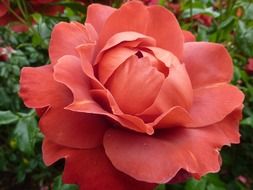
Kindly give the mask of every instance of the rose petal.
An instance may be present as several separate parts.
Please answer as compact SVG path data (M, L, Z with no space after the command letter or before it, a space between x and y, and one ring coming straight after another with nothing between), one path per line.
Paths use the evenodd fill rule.
M106 44L97 57L96 62L96 63L100 63L98 65L98 75L101 83L104 84L107 80L118 67L120 65L128 58L132 55L133 55L139 50L134 50L135 47L140 45L141 46L146 46L146 45L150 46L155 45L155 41L153 38L134 32L121 32L116 34L109 39Z
M119 9L115 10L107 20L104 25L103 29L102 29L100 34L99 39L98 49L101 50L104 46L108 40L110 38L115 34L126 31L131 31L140 33L145 34L145 31L148 20L148 12L146 8L141 2L136 1L132 1L122 5Z
M48 107L43 107L45 108L36 108L35 110L37 115L40 117L48 110Z
M153 104L142 113L141 112L140 116L151 115L158 115L162 114L170 109L175 106L181 106L187 109L191 107L192 103L193 95L191 83L184 64L180 64L176 57L167 51L157 48L149 48L154 54L158 59L165 63L166 66L169 67L169 75L164 81L160 91L157 96Z
M98 190L96 189L103 190L113 189L117 188L117 190L151 190L157 185L138 181L116 170L112 165L106 156L104 152L103 148L99 147L94 149L85 149L81 150L77 149L72 149L55 144L51 142L46 139L43 143L43 159L46 164L49 165L62 158L66 159L64 171L63 180L66 183L75 183L79 185L81 190L89 189Z
M185 64L192 83L193 88L197 88L223 82L228 82L232 79L233 73L233 66L231 58L226 49L222 45L213 43L205 42L190 42L184 44L184 56L183 61ZM195 55L197 51L197 56Z
M176 107L173 107L166 112L161 115L154 120L151 125L155 127L153 128L168 128L178 126L184 127L189 123L193 122L193 121L187 110L179 106L174 106Z
M114 120L115 121L115 125L119 127L124 127L132 130L137 131L142 133L153 134L154 131L152 126L148 124L146 124L139 118L135 116L122 113L121 111L118 111L118 106L114 103L116 102L111 102L109 101L113 99L111 98L107 98L111 96L107 94L107 91L99 90L94 90L90 92L94 95L95 95L96 100L101 100L102 98L103 104L100 106L107 107L108 107L109 104L114 112L116 107L116 113L113 114L101 108L99 109L91 109L81 102L74 102L66 107L65 108L65 109L77 112L90 113L102 115L106 116ZM106 98L108 102L104 103Z
M102 85L94 75L93 67L91 66L90 62L92 53L91 48L93 47L94 49L94 44L87 44L79 47L77 49L80 55L82 63L81 63L83 71L90 79L90 80L93 84L93 87L96 86L96 89L93 89L92 92L97 91L96 94L97 95L101 96L96 98L100 100L100 103L102 99L102 105L105 104L109 104L113 112L113 114L112 114L105 110L101 109L94 109L92 110L87 108L87 106L82 104L82 102L74 102L70 105L66 107L66 109L74 111L82 112L87 113L92 113L99 114L107 116L111 118L125 127L139 132L150 134L152 134L154 130L153 130L152 126L148 125L147 125L139 118L138 117L126 114L123 114L111 93Z
M72 98L71 92L63 85L53 80L53 71L52 66L48 65L45 66L43 66L35 68L27 67L23 68L21 72L20 83L20 88L19 95L23 100L26 106L32 108L42 108L50 105L56 107L60 105L64 104L67 102L71 102Z
M100 34L100 38L99 45L98 49L102 49L107 40L112 36L117 33L125 31L132 31L140 33L145 34L154 38L157 42L157 46L166 49L170 51L178 57L181 58L183 50L183 37L182 32L178 23L174 15L164 8L159 6L151 6L147 8L140 2L136 1L132 1L127 3L122 6L111 15L106 22ZM171 39L170 36L174 36ZM128 21L131 20L131 22Z
M190 32L185 30L182 30L184 36L184 40L185 44L187 42L192 42L196 41L196 37Z
M91 111L93 110L97 110L98 111L103 109L92 99L92 98L90 94L90 82L88 77L82 72L81 63L80 59L74 56L67 55L58 60L58 62L54 67L54 76L55 80L65 85L70 89L73 94L74 98L73 102L75 103L81 104Z
M144 58L138 60L137 56L133 56L130 58L117 69L107 83L106 86L112 94L122 111L129 114L141 113L144 109L151 105L159 92L164 79L164 76L150 64L149 60Z
M219 123L207 127L194 129L184 128L174 128L158 131L154 136L149 136L136 133L132 133L123 130L112 128L107 131L104 138L104 143L106 155L107 155L117 169L138 180L154 183L167 183L182 169L183 169L197 177L204 175L210 172L217 172L220 168L220 156L218 150L224 145L228 145L231 143L238 143L239 139L238 126L239 124L240 114L232 114ZM232 134L228 135L227 136L227 131Z
M94 89L104 89L104 87L99 80L95 77L94 70L92 63L94 58L94 53L96 45L96 43L86 43L86 44L78 46L76 49L78 51L81 61L81 66L83 71L85 75L91 79L91 83Z
M193 123L188 123L187 126L190 127L196 127L208 125L221 121L224 118L229 114L242 105L244 99L244 95L239 89L234 86L227 84L219 84L221 85L206 88L202 88L194 90L193 104L189 112L193 120Z
M46 137L48 139L53 142L69 147L78 148L93 148L101 145L104 133L107 128L107 124L105 120L100 116L89 114L74 112L66 110L65 111L63 107L59 108L52 108L48 110L43 115L40 120L39 125L42 132Z
M115 34L109 39L108 40L102 50L103 51L107 50L121 43L126 42L130 42L140 40L139 44L140 43L142 43L143 46L155 46L156 42L152 37L146 36L140 33L129 31L125 32L120 32Z
M74 56L63 56L54 67L54 76L55 80L65 85L70 89L74 97L74 101L65 108L74 111L79 111L87 113L102 114L110 114L100 106L93 98L94 93L95 89L91 89L91 80L95 80L92 67L89 65L90 70L86 69L84 74L83 72L80 59ZM104 91L103 96L100 100L108 95L105 90L100 83L101 89L96 90ZM86 73L91 74L87 77ZM109 103L113 104L115 102L109 102ZM100 82L96 80L97 84ZM77 110L73 109L77 107ZM84 64L89 64L88 62ZM111 107L117 107L116 106Z
M159 47L167 50L171 52L181 60L183 53L183 46L184 38L180 27L175 16L169 11L166 8L156 5L152 6L148 7L149 14L148 25L145 34L154 38L155 39L157 43L157 47Z
M87 11L86 23L89 23L93 25L93 26L96 30L98 34L99 34L104 25L104 24L108 18L116 9L112 8L112 7L99 4L92 4L88 6Z
M69 23L61 22L57 24L56 24L52 32L51 37L49 48L49 53L50 59L52 64L56 64L57 60L63 56L66 55L73 55L78 57L80 55L76 52L75 48L80 45L83 44L90 42L94 42L96 39L96 32L93 27L89 24L83 25L79 23L75 22ZM71 38L66 38L66 36L71 36Z
M117 68L122 64L130 57L133 55L135 55L136 51L132 49L124 47L114 47L112 51L108 51L105 53L104 54L101 60L98 65L98 75L99 79L102 84L105 84L110 77Z

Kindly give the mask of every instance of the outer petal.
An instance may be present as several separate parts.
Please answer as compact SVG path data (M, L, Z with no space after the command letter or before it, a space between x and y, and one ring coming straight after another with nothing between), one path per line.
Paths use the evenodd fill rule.
M193 88L197 88L210 85L217 83L224 82L228 82L232 79L233 73L233 66L231 58L226 49L222 45L213 43L205 42L190 42L184 44L184 57L183 61L185 64L193 86Z
M196 41L196 37L190 32L185 30L182 30L184 37L184 42L192 42Z
M87 11L86 23L89 23L93 25L93 26L96 30L98 34L99 34L104 25L104 24L108 18L116 9L112 8L112 7L99 4L92 4L88 6Z
M21 73L20 82L20 88L19 95L23 100L26 106L32 108L40 108L48 106L58 106L66 103L67 102L71 102L72 98L71 92L63 85L53 80L53 71L51 66L49 65L45 65L47 66L43 66L35 68L26 67L22 69Z
M168 50L180 58L181 58L183 50L183 37L182 32L178 23L174 15L164 8L157 6L151 6L147 8L140 2L135 1L128 2L122 6L111 15L106 22L100 34L100 38L98 50L102 49L107 40L112 36L117 33L125 31L134 31L139 33L146 34L154 38L157 42L157 46ZM131 20L131 22L128 21Z
M179 106L174 106L176 107L173 107L155 119L151 124L155 128L169 128L177 126L180 127L185 127L185 126L193 121L187 110Z
M126 42L138 41L138 44L140 44L144 46L155 46L156 42L152 37L147 36L140 33L135 32L131 31L127 31L125 32L120 32L115 34L109 39L108 40L102 50L103 51L107 50L121 43Z
M221 84L221 85L205 88L201 88L194 91L194 99L193 104L189 112L193 120L193 123L188 123L187 126L192 127L196 127L209 125L220 121L237 108L238 108L242 105L244 98L244 94L234 86L226 84Z
M83 103L81 104L86 106L85 107L91 111L95 110L99 111L103 109L92 99L90 92L90 83L89 79L82 71L80 59L74 56L70 56L69 55L62 57L55 66L54 68L55 72L54 71L54 76L56 80L57 81L64 84L65 85L72 91L74 98L73 102L78 102L78 104Z
M96 190L107 190L111 189L118 190L152 190L156 185L138 181L118 171L113 167L108 159L105 154L103 148L100 147L95 149L86 149L80 150L76 149L72 149L60 146L51 142L46 139L43 143L43 158L46 164L49 165L58 160L62 158L66 159L64 171L63 180L66 183L75 183L79 185L81 190L85 190L89 189Z
M152 136L143 135L136 133L132 133L117 129L111 129L107 131L104 140L105 151L114 166L119 170L133 177L138 180L154 183L167 183L182 169L183 169L197 177L204 175L209 172L217 172L220 167L220 158L218 150L224 145L228 145L231 143L239 143L239 137L238 128L240 116L240 112L235 112L219 123L207 127L195 129L178 128L174 128L167 130L163 130Z
M96 32L92 26L93 25L87 24L85 26L81 24L76 22L68 23L61 22L55 26L53 30L51 35L51 39L49 47L49 53L50 59L52 64L56 64L57 60L60 58L65 55L73 55L78 57L79 56L75 49L77 46L90 42L94 42L96 39ZM71 38L65 37L67 36L71 36Z
M101 145L102 140L104 133L107 128L107 122L100 116L90 114L74 112L66 110L62 107L60 108L52 108L45 112L41 118L39 125L42 132L46 137L48 139L54 142L68 147L79 148L93 148Z
M148 59L143 58L138 60L137 56L132 56L114 72L114 73L106 85L110 91L123 112L131 114L140 113L146 108L151 105L159 92L164 79L164 77L156 68L152 67Z
M157 47L159 47L167 50L171 52L175 55L181 60L183 53L183 46L184 40L182 32L180 27L175 16L169 11L163 7L156 5L148 7L148 9L149 13L148 26L145 34L152 37L156 40L157 44Z
M144 34L147 26L148 19L148 12L146 8L141 2L136 1L132 1L124 4L109 17L105 23L103 29L102 29L100 34L99 39L98 49L101 50L104 46L105 44L108 40L110 38L115 34L121 32L127 31L131 31L140 33Z

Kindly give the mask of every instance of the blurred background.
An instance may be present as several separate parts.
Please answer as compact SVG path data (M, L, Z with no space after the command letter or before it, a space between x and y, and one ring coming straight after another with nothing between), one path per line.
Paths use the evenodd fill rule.
M43 136L38 129L38 119L34 110L25 108L18 96L20 69L25 66L37 66L49 63L48 46L52 29L55 24L61 21L73 21L84 22L88 5L95 2L118 7L124 2L120 0L104 0L98 1L84 0L0 0L0 190L77 190L76 185L62 185L61 174L64 162L62 161L48 168L44 166L41 154L41 144ZM234 75L233 84L239 87L246 95L244 111L244 118L241 122L241 144L230 147L223 147L222 152L223 163L221 171L217 174L209 174L203 177L198 181L191 179L184 183L173 185L159 185L156 190L253 190L253 184L253 1L239 0L190 0L186 1L152 0L142 0L146 4L160 4L173 12L179 20L181 27L194 33L198 41L208 41L221 43L225 45L233 59L234 67Z

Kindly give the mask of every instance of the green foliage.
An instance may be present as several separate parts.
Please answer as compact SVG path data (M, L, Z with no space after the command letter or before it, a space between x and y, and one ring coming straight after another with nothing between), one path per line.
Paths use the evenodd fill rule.
M52 190L78 190L77 186L76 185L72 185L64 184L62 182L61 176L59 176L55 178L53 183Z
M10 111L0 111L0 126L3 125L10 124L18 120L18 117Z

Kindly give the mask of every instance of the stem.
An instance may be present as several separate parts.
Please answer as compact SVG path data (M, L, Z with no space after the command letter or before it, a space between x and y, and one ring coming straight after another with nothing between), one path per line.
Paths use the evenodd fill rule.
M9 3L5 3L3 0L2 2L6 8L7 8L9 12L13 14L19 21L26 25L27 25L26 21L15 12L8 4Z
M193 9L192 0L190 0L190 22L191 20L190 29L194 28L193 27Z

